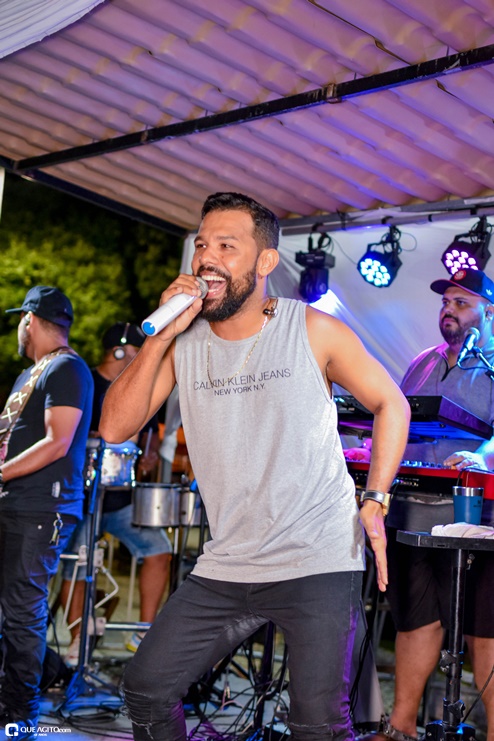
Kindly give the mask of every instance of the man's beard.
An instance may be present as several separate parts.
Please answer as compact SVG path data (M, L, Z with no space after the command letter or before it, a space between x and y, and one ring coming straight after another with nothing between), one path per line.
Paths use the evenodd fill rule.
M441 321L440 331L444 339L448 344L450 346L461 346L463 343L468 331L471 327L475 327L478 329L474 323L471 323L466 326L461 325L457 322L453 325L444 326Z
M235 282L233 282L231 277L227 277L217 271L207 271L222 275L226 281L226 288L223 298L219 304L208 307L208 301L207 296L204 302L204 307L200 316L210 322L217 322L224 321L236 314L250 295L254 292L256 285L256 270L257 264L251 270Z
M24 332L20 332L21 335L18 340L18 353L20 357L27 357L27 338Z

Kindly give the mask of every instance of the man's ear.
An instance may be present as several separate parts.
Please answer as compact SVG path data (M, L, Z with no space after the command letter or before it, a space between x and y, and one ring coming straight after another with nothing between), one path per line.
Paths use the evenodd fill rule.
M487 304L485 311L485 315L487 320L492 320L494 316L494 305L490 304L488 306Z
M257 272L261 277L265 277L271 273L275 268L278 264L279 260L279 254L278 250L271 248L265 249L260 253L257 264Z

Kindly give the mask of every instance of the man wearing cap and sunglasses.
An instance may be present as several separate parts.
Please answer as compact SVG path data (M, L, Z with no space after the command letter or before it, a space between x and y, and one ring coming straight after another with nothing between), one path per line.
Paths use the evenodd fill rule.
M437 549L414 548L396 541L397 530L430 532L434 525L454 522L452 499L419 492L412 498L400 492L399 488L393 497L386 523L389 576L387 595L397 632L396 646L395 703L384 733L395 741L406 741L415 736L418 711L428 677L437 666L445 630L449 622L450 596L450 555ZM488 361L494 364L494 340L492 333L494 310L494 282L482 272L474 269L462 269L450 278L433 281L430 289L443 296L439 317L439 328L445 343L422 352L413 360L402 381L401 389L407 395L444 396L490 424L494 422L494 383L485 373L486 367L473 356L467 356L458 364L458 357L470 328L477 329L480 336L476 343ZM494 665L494 558L490 553L478 551L468 575L466 587L464 630L477 686L481 689ZM407 445L404 459L442 465L460 470L469 467L494 470L494 439L483 442L462 437ZM494 682L490 682L482 697L486 708L490 741L494 741ZM494 526L494 501L484 500L481 524ZM344 453L349 460L367 460L368 449L349 449Z
M18 329L19 354L35 362L18 376L0 419L0 605L3 616L2 651L5 671L0 688L0 725L18 723L17 739L35 737L39 710L40 684L46 645L48 582L57 570L59 557L82 514L85 447L91 417L93 383L88 366L68 345L69 332L73 319L72 303L59 289L49 286L36 286L28 291L21 307L7 311L21 313Z

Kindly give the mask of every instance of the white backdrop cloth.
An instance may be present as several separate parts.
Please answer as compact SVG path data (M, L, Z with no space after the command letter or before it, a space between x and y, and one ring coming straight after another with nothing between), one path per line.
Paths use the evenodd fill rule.
M78 20L93 8L102 3L104 0L44 0L0 0L0 58L4 57L32 44L56 32Z

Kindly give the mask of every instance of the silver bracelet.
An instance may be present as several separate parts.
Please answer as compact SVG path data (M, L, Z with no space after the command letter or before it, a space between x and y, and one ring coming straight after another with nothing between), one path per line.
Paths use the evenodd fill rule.
M386 515L388 511L391 497L390 493L378 491L379 490L365 490L362 494L360 498L361 504L366 500L374 501L382 505L383 510L383 514Z

